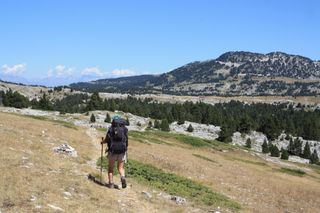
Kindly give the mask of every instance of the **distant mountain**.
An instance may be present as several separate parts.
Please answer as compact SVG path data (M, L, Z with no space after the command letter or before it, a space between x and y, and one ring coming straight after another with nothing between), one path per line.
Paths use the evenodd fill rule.
M225 95L229 96L242 95L320 95L320 62L301 56L288 54L280 52L275 52L264 54L239 51L241 52L228 52L213 60L201 61L197 61L183 66L166 73L159 75L146 75L127 77L112 79L103 79L95 81L72 84L70 86L75 89L85 91L117 92L126 93L163 93L181 95Z
M20 84L30 84L29 80L26 79L22 77L17 76L5 75L4 75L0 73L0 81L12 82Z

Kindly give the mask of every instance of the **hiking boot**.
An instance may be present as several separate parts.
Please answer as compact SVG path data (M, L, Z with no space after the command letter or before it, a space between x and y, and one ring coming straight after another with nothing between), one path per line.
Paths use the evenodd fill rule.
M122 188L126 188L127 186L125 177L121 177L121 180Z
M115 188L113 183L108 183L107 186L108 188L113 189Z

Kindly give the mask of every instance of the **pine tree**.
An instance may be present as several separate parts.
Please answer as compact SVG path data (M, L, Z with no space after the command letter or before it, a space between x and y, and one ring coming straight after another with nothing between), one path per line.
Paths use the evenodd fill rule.
M288 153L292 155L294 155L294 143L292 137L291 137L289 141L288 149Z
M306 142L303 152L303 158L308 159L310 159L311 155L310 147L308 142Z
M288 151L282 148L281 155L281 159L286 160L290 159L289 158L289 154Z
M246 141L246 143L245 147L249 148L250 150L251 148L251 139L249 137Z
M96 122L96 118L95 118L94 114L91 114L90 121L91 123L95 123Z
M160 129L163 131L170 131L169 124L167 119L163 119L160 125Z
M314 149L314 150L310 158L310 159L309 163L312 164L319 164L319 159L316 149Z
M91 97L90 100L87 105L87 110L98 110L102 108L103 101L102 100L100 97L98 92L94 92Z
M109 113L108 114L107 112L106 117L104 121L104 122L108 123L111 123L111 117Z
M52 108L51 104L49 100L49 99L45 93L44 93L42 97L40 98L39 103L38 105L40 109L47 110L51 110Z
M250 119L248 115L245 115L241 120L239 126L238 131L242 133L249 133L252 127L252 121L251 123Z
M159 120L155 120L154 125L155 130L156 129L160 129L160 124Z
M294 149L293 151L294 155L299 156L301 156L302 152L302 141L298 138L297 137L294 141L293 147L294 145Z
M271 156L274 157L279 157L280 156L280 152L277 146L273 145L272 144L270 151Z
M181 125L185 123L185 121L183 117L181 116L180 116L177 122L178 125Z
M269 148L268 144L266 140L265 139L262 145L262 153L266 153L264 154L269 153Z
M129 127L130 123L130 122L128 117L126 117L126 125L128 125Z
M188 132L193 132L194 130L193 126L190 124L189 125L187 129Z
M232 134L230 129L224 124L222 124L220 134L219 132L219 137L216 139L218 140L222 142L223 142L227 143L232 142L232 138L231 136Z

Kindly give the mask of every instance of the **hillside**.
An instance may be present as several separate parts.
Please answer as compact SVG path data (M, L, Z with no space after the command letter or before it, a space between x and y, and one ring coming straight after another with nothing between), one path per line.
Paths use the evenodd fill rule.
M84 91L116 92L127 93L161 93L179 95L215 95L220 96L259 95L274 95L305 96L316 95L320 93L320 63L305 57L278 52L263 54L247 52L226 52L216 59L212 60L193 62L163 74L159 75L147 75L109 79L103 79L95 81L71 84L71 88Z
M20 110L10 110L16 113L8 113L0 112L1 152L1 166L2 174L0 178L0 212L15 212L22 209L31 212L103 212L107 209L111 212L203 212L218 210L222 212L298 212L302 209L307 212L316 212L319 208L320 191L318 186L320 178L319 167L279 160L278 162L267 156L242 148L214 141L209 141L196 138L158 131L130 131L129 136L130 145L129 150L129 159L134 162L131 166L131 175L128 179L129 189L112 190L99 186L87 180L87 174L100 172L95 164L100 154L100 147L99 140L104 134L105 130L93 128L88 122L90 115L78 114L59 115L58 113L42 111L32 111L33 115L22 115ZM187 198L187 202L179 205L169 199L167 189L160 181L155 185L137 174L138 169L137 164L141 166L146 163L161 170L161 174L173 173L181 177L180 181L190 180L194 183L199 183L199 187L207 187L215 193L204 203L198 198L200 191L191 197L186 190L182 196ZM77 157L54 153L53 148L66 143L73 147L77 152ZM181 193L182 188L177 188L175 193ZM241 205L240 211L235 201ZM8 107L0 111L9 111ZM173 177L172 184L176 183ZM145 169L151 168L144 165Z
M195 103L200 101L206 103L210 104L225 103L235 100L246 103L267 103L271 104L286 103L303 104L312 106L312 108L320 108L320 98L313 96L294 96L296 97L288 96L234 96L230 97L216 96L189 96L162 94L133 94L133 96L139 98L143 99L147 98L151 98L156 101L163 102L179 103L183 103L187 101L191 101ZM61 91L57 91L52 88L37 86L23 85L0 81L0 91L6 91L10 90L18 92L26 97L30 100L35 98L39 100L43 96L43 92L47 94L50 100L58 100L67 97L68 95L83 94L91 95L87 92L75 91L77 90L72 91L68 88L62 88ZM127 93L122 94L114 93L100 93L100 96L105 99L120 98L126 98L131 95ZM123 79L130 79L130 77L126 77L128 78ZM0 102L1 105L1 99Z

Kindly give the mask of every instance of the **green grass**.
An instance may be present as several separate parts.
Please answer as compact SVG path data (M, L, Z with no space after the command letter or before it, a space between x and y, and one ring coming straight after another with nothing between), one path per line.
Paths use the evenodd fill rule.
M276 171L280 172L285 173L296 176L300 176L301 177L307 174L305 171L298 169L294 169L282 167L279 169L273 169Z
M316 173L320 174L320 165L309 164L309 168L312 168Z
M175 139L176 139L186 144L190 145L194 147L206 147L210 146L210 142L207 140L205 140L198 138L190 136L177 134L176 136L175 134Z
M233 161L239 161L245 163L256 165L261 166L268 166L268 164L264 162L254 161L247 160L245 159L237 158L235 157L225 156L226 159Z
M147 132L131 131L129 133L129 139L132 138L140 142L150 144L150 143L161 144L172 145L172 144L166 141L160 139L156 137L155 137Z
M196 157L210 162L217 163L217 162L205 156L198 154L191 154Z
M101 131L105 133L107 132L107 128L97 128L98 131Z
M168 139L175 140L193 147L208 147L221 151L222 149L226 149L230 150L234 148L229 144L222 143L214 140L207 140L187 135L180 134L169 132L151 130L147 130L147 131L141 133L150 139L150 137L155 138Z
M39 120L52 122L60 125L65 127L77 130L77 127L72 123L60 120L56 120L46 117L42 116L28 115L22 115L22 116L30 118Z
M158 144L175 145L171 142L168 142L169 139L174 140L189 145L193 147L209 147L220 151L223 149L232 150L233 148L231 145L213 140L207 140L191 136L180 134L168 132L153 130L148 130L143 132L137 131L129 131L129 139L131 138L136 140L139 142L148 144L153 143ZM101 131L105 132L107 130L104 128L98 128L99 131Z
M140 162L133 160L129 160L130 171L129 176L135 179L139 182L148 186L156 188L172 195L180 196L199 203L209 206L221 206L229 209L236 210L240 210L241 206L236 202L231 200L225 196L221 194L217 193L213 191L208 187L197 182L191 180L184 177L179 176L175 174L166 172L151 165ZM102 162L103 167L107 169L107 165L105 157ZM99 157L97 164L100 167L100 159Z

